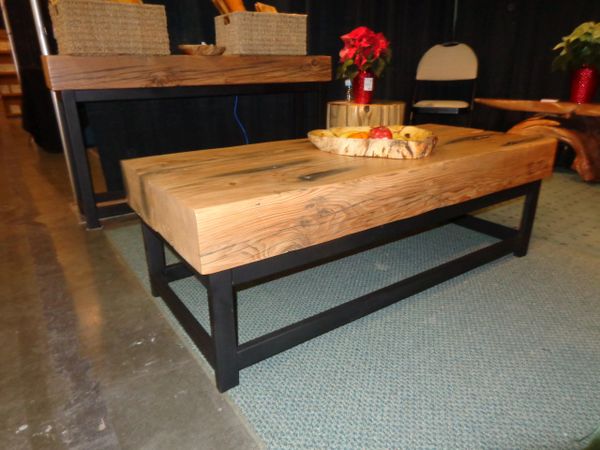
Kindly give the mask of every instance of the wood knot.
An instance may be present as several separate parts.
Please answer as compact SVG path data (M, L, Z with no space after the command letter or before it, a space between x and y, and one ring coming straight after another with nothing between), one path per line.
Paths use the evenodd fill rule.
M162 87L167 86L171 84L171 78L167 72L157 72L152 74L150 85L153 87Z

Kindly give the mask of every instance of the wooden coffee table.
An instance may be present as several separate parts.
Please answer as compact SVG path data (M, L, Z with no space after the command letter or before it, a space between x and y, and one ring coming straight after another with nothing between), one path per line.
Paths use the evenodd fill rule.
M222 392L238 384L241 369L490 261L511 253L521 257L527 252L541 180L551 175L556 144L551 138L512 135L473 129L427 125L440 139L431 157L419 160L396 160L348 157L321 152L304 139L140 158L122 162L129 203L141 218L153 295L161 296L214 369L218 389ZM448 220L500 239L496 243L241 345L237 341L236 290L238 286L322 262L376 244L389 242ZM170 287L168 283L194 274L208 288L211 334L203 329ZM522 219L518 230L465 215L473 210L525 195ZM165 243L183 258L181 263L165 265Z

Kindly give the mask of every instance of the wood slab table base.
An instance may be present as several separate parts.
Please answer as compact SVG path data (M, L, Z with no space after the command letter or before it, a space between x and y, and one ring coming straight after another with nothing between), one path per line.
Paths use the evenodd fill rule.
M507 131L510 133L529 135L541 135L555 138L569 145L576 154L571 168L579 174L582 180L590 182L600 182L600 104L579 104L568 102L547 102L528 100L502 99L490 99L482 98L476 99L477 103L500 109L536 113L536 115L517 124Z
M215 370L217 388L222 392L239 384L239 370L495 259L511 253L521 257L527 253L541 180L551 174L556 141L552 139L524 137L455 127L429 126L439 137L440 143L433 155L424 160L377 160L345 157L317 151L305 140L275 142L236 148L152 157L123 161L129 204L141 216L148 265L153 295L160 295ZM236 290L241 286L314 265L451 221L497 238L498 242L296 323L241 344L237 340ZM203 329L168 284L193 274L208 290L211 333ZM465 215L472 211L519 196L525 196L522 218L518 230ZM184 262L166 266L164 244L171 246Z
M582 180L589 182L600 182L600 118L580 117L576 118L553 120L538 115L523 121L509 129L509 133L528 135L540 135L554 137L567 144L573 149L575 156L571 168L577 172Z

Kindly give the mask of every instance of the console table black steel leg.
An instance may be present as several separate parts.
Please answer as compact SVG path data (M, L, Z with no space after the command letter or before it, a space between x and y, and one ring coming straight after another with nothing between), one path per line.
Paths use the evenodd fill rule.
M525 197L517 239L517 242L515 250L513 254L518 257L525 256L527 253L533 227L539 194L541 185L541 181L532 183Z
M160 295L158 283L160 278L164 273L166 264L165 255L165 250L163 241L158 234L144 223L142 222L141 226L144 244L147 265L152 295L156 297Z
M74 92L70 91L63 91L61 95L65 118L67 133L73 166L74 175L78 183L78 187L77 191L81 198L78 201L85 219L87 228L92 229L101 228L97 208L89 164L87 157L83 134L75 97Z
M60 116L58 119L59 123L63 124L63 129L64 137L60 138L63 140L63 150L66 161L73 192L79 213L82 214L83 208L81 200L80 183L76 173L74 169L76 166L73 159L73 152L68 148L70 144L68 132L68 127L66 123L64 105L59 96L57 94L57 109L56 113Z
M236 310L235 306L236 296L233 284L231 270L208 275L208 281L207 285L212 339L214 346L214 363L215 377L218 390L223 392L239 384L239 369L237 353L237 347L238 343Z

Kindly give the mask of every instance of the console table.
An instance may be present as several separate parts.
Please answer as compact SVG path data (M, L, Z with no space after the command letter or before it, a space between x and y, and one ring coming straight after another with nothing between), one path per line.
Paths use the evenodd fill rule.
M504 255L526 255L541 181L552 174L556 140L538 136L533 137L438 125L426 125L440 140L430 157L414 160L350 157L319 151L306 139L289 140L218 149L153 156L121 161L130 205L141 218L153 295L160 295L215 370L216 384L221 393L239 383L239 370ZM381 243L389 242L449 221L498 238L493 244L245 343L238 342L236 307L236 288L292 270L296 271ZM170 282L192 276L207 287L211 333L200 325L171 287ZM464 214L490 205L525 195L521 224L517 230ZM181 263L165 265L165 243L180 255Z
M123 200L124 192L95 193L89 167L78 109L78 104L87 102L212 96L285 92L317 92L321 100L322 83L331 81L331 58L327 56L194 56L180 55L158 56L72 56L51 55L42 57L47 87L58 93L59 104L66 131L67 147L65 151L78 207L85 220L88 229L100 228L100 219L132 211ZM298 116L302 117L304 112L298 111ZM320 123L323 114L319 109Z
M506 99L478 98L475 102L491 107L500 109L535 113L534 116L512 127L508 132L526 135L532 135L539 134L556 138L570 146L576 152L572 167L584 181L600 181L600 104L579 104L568 102L564 102Z

